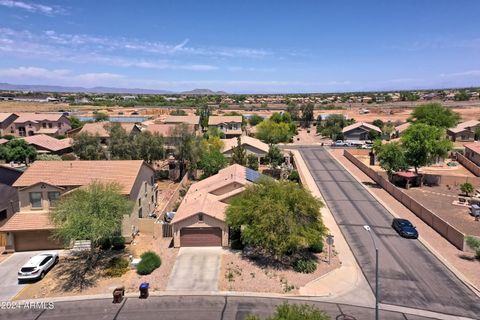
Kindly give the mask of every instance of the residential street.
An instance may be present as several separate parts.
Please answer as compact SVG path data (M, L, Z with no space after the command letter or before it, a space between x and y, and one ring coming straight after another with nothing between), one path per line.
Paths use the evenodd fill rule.
M363 227L367 223L373 230L375 239L379 248L380 262L380 294L382 303L429 310L443 313L477 318L480 313L480 299L468 288L417 240L403 239L390 227L393 216L379 203L338 163L329 154L324 148L318 148L301 148L300 151L316 183L342 231L362 269L371 287L375 288L375 253L372 240Z
M327 312L333 319L344 320L370 320L374 318L374 309L340 304L271 298L246 297L208 296L163 296L161 297L151 297L145 300L136 298L125 298L122 304L112 304L111 299L86 300L81 301L61 302L55 302L52 309L31 309L1 310L1 315L10 320L22 320L65 319L74 320L97 319L133 320L137 319L146 320L152 319L173 320L241 320L253 313L264 317L271 314L277 305L287 301L291 303L306 303L311 304ZM380 315L381 319L396 320L424 320L433 319L416 315L412 315L399 312L381 311Z

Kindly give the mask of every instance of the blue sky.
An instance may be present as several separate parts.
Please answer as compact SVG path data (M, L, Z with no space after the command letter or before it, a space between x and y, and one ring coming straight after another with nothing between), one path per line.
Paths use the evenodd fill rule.
M320 92L475 86L480 86L480 1L472 0L333 1L252 1L248 0L198 1L132 1L126 0L94 1L0 0L0 81L18 84L43 84L90 87L107 86L172 90L176 91L204 88L235 93Z

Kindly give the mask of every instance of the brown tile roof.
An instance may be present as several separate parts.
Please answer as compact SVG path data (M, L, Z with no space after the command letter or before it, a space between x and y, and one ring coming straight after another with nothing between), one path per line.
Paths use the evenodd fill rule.
M200 116L178 116L170 115L166 117L164 121L166 123L184 123L194 125L198 125L200 120Z
M406 122L406 123L401 124L395 127L395 130L399 132L400 133L401 133L407 129L411 124L410 122Z
M474 120L468 120L470 121L463 122L459 124L454 128L451 128L447 130L453 133L458 133L463 131L468 130L472 127L474 127L480 125L480 121Z
M216 125L224 123L242 123L242 116L210 116L209 119L208 125Z
M34 122L47 121L57 121L61 119L64 115L61 113L16 113L19 117L13 122L16 123Z
M150 124L145 127L145 130L149 131L152 133L157 133L165 137L169 137L172 136L173 131L180 125L178 124L169 124L163 123L165 124ZM193 133L195 130L194 125L188 125L187 123L186 127L188 128L189 132Z
M17 187L27 187L39 183L47 183L56 186L73 186L75 187L87 185L96 180L107 183L114 182L121 184L123 194L130 194L138 174L144 162L141 160L114 160L82 161L78 160L76 161L35 161L12 186Z
M40 135L35 135L23 138L28 144L32 144L47 150L53 151L57 151L69 148L72 146L72 139L68 138L62 139L62 140L54 138L50 136L42 134L38 134Z
M242 136L240 137L241 141L241 145L249 145L266 153L268 153L269 149L269 145L263 142L258 139L247 136ZM222 152L225 152L231 150L235 147L237 146L237 138L232 138L230 139L223 139L224 145Z
M9 117L14 113L6 113L0 112L0 123L5 121L8 117Z
M111 122L105 121L101 121L103 122L85 123L84 125L80 131L77 133L88 133L93 135L97 135L97 134L102 138L108 138L109 134L108 129L111 124ZM133 131L137 124L133 123L120 123L121 127L124 128L127 132L129 134Z
M480 142L476 142L472 143L466 144L464 146L469 149L475 152L476 153L480 154Z
M35 230L51 230L55 228L49 219L48 213L44 212L17 212L0 228L0 232L24 231Z
M343 128L342 131L344 133L352 130L363 126L364 127L370 130L372 130L376 131L380 133L382 132L381 129L374 125L368 123L362 122L358 122Z
M187 193L181 203L172 222L175 223L184 220L201 212L222 221L225 221L225 210L228 204L222 201L231 197L244 191L246 185L251 184L246 178L246 168L238 164L234 164L219 171L219 173L191 185ZM238 187L231 191L221 194L215 194L216 190L236 182Z

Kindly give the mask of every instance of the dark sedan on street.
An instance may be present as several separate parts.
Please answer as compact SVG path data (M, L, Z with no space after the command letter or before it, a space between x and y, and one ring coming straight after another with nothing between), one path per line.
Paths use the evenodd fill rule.
M416 239L418 238L418 232L411 222L405 219L394 218L392 223L392 227L399 233L399 235L405 238L409 238Z

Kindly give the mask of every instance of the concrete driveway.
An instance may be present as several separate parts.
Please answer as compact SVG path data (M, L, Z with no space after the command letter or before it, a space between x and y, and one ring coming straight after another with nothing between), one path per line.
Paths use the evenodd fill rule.
M167 291L218 291L218 278L220 270L220 266L223 249L220 247L185 247L180 249L173 269L170 276L167 286Z
M28 261L30 257L42 252L49 252L48 251L39 251L17 252L3 261L0 265L0 301L8 301L12 299L26 284L18 284L17 275L18 270Z

